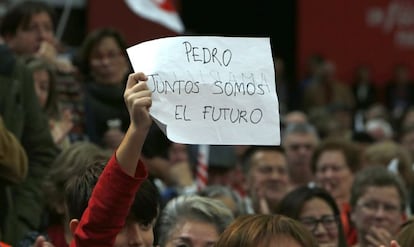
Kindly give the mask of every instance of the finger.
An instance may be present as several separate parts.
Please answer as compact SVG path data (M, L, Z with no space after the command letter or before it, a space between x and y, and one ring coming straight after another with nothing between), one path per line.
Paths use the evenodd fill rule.
M147 81L148 79L146 75L142 72L137 72L139 73L133 73L128 76L128 78L126 88L129 89L133 87L135 85L140 81Z
M390 243L392 239L392 237L390 233L386 229L378 227L373 227L370 229L374 236L380 241L385 244L386 243Z
M371 234L367 234L365 237L366 241L370 244L374 246L381 246L379 245L387 244L387 242L383 243L385 242L382 242L372 235Z
M391 243L390 247L400 247L399 243L395 240L392 240Z
M38 236L36 239L34 244L33 247L39 247L43 246L43 245L46 241L45 237L43 236Z

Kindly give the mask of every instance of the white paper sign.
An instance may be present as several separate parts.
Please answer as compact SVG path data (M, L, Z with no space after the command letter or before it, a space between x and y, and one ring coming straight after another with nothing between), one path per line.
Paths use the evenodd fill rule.
M152 92L153 103L150 112L152 116L170 140L178 143L195 144L238 145L280 145L279 109L275 86L275 74L269 38L248 38L205 36L183 36L179 37L164 38L145 42L126 49L135 72L144 72L148 77L148 85Z

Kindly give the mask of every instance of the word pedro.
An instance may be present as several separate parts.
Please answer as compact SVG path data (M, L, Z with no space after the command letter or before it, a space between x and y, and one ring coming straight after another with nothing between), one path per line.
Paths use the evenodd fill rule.
M211 120L215 122L220 121L228 121L232 123L236 123L238 124L245 123L258 124L262 120L263 116L263 112L260 108L256 108L250 111L242 109L233 108L227 107L204 106L202 112L202 120ZM187 105L176 105L175 110L175 120L193 121L187 115Z
M202 62L203 64L212 63L227 67L230 63L232 58L232 54L231 50L227 49L223 50L225 51L219 53L219 52L217 48L212 48L193 46L190 42L186 41L183 42L183 43L185 50L186 57L188 62Z

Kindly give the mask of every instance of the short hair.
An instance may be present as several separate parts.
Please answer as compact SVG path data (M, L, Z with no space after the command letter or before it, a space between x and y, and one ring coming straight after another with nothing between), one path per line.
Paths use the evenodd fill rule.
M235 212L235 217L245 213L244 206L242 199L237 192L236 192L231 188L227 186L219 185L209 185L204 188L197 193L199 196L211 198L216 199L214 198L225 196L229 197L233 199L235 203L237 208L237 212Z
M283 147L281 146L266 146L252 145L254 146L250 146L244 153L242 157L242 166L244 174L247 174L249 171L251 166L252 158L257 152L264 151L271 151L278 152L284 155L285 157L285 151Z
M171 236L172 232L182 223L187 221L192 220L208 223L215 226L218 234L221 234L224 230L233 220L232 212L220 201L213 199L194 195L190 196L184 195L175 198L168 202L164 209L162 210L159 222L159 246L164 247Z
M406 206L407 193L405 187L404 183L398 175L388 171L385 167L381 166L370 166L365 168L357 173L352 184L350 202L351 208L355 207L359 199L366 191L368 187L386 187L390 186L396 188L400 197L401 202L400 207L401 211L405 210Z
M0 35L4 37L4 36L9 35L15 35L19 27L27 28L33 15L41 13L47 13L50 17L54 26L55 26L55 11L47 4L43 2L37 1L23 1L10 8L3 17L0 23Z
M312 124L308 123L294 123L292 124L288 124L285 128L283 132L282 143L288 135L293 134L313 134L318 141L319 137L316 129Z
M360 156L359 152L356 147L353 143L347 140L339 138L330 138L323 140L315 150L313 154L311 162L311 166L313 173L316 173L317 167L317 162L319 158L324 152L329 151L337 151L341 152L344 156L346 163L347 167L351 170L352 173L356 173L360 168Z
M65 205L65 190L66 184L70 181L72 177L77 176L80 172L84 170L84 165L96 160L105 160L109 158L109 154L98 146L89 142L76 142L61 151L52 164L51 168L46 175L43 187L45 195L45 198L48 198L48 203L49 211L56 220L61 220L59 215L53 208L54 205L59 204Z
M299 243L303 247L314 247L318 246L317 242L310 232L300 223L293 219L280 215L255 214L253 215L247 215L241 216L234 220L220 236L218 241L216 242L215 246L220 247L224 246L229 247L237 247L241 246L246 247L264 246L268 246L270 242L274 241L274 238L281 237L286 237L294 240Z
M114 39L124 56L127 57L126 48L127 50L127 44L124 38L120 32L115 29L111 28L99 28L88 34L82 44L76 57L74 62L80 70L84 76L90 76L90 64L89 60L93 50L102 40L109 37Z
M299 221L300 214L306 202L310 201L312 199L317 198L323 200L330 207L334 214L337 218L338 232L338 247L346 247L347 244L341 220L340 219L340 211L335 201L328 191L322 188L316 187L300 186L286 195L279 204L276 210L276 213L292 218Z
M96 161L85 165L85 169L69 180L65 189L65 196L68 215L69 219L80 219L86 209L93 190L98 180L106 165L106 162ZM135 196L133 203L129 212L128 218L134 221L145 224L151 223L158 215L160 202L160 196L156 187L147 179L145 179L140 186Z
M410 155L409 151L402 147L402 145L394 141L388 140L386 141L378 142L371 145L364 150L364 157L365 165L382 165L386 167L389 165L392 160L396 159L398 162L398 171L399 175L403 178L406 186L409 187L413 186L414 173L411 167L412 165L412 158Z

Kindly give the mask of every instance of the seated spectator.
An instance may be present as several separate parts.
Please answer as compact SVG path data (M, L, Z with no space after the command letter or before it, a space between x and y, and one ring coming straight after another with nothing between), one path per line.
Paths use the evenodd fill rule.
M159 221L159 247L182 246L194 247L201 246L214 246L220 235L233 220L232 212L220 201L208 198L197 196L180 196L171 200L162 211Z
M314 180L312 171L311 166L311 161L313 153L319 142L318 134L315 128L311 124L305 123L301 123L297 124L291 124L287 125L283 133L282 140L282 145L286 152L286 156L292 185L293 187L297 186L306 185Z
M246 151L243 164L246 181L247 195L245 199L246 201L246 213L272 213L276 209L278 204L291 188L288 166L285 153L282 147L276 146L252 146Z
M33 58L27 61L27 67L32 71L35 90L41 107L48 117L52 136L56 144L62 149L68 147L71 143L69 136L69 133L73 126L71 110L67 109L62 111L58 101L56 87L56 76L55 71L45 60Z
M277 214L281 214L301 222L313 235L320 247L324 246L337 247L347 247L346 240L340 218L340 213L335 201L328 192L323 189L315 187L301 186L287 194L280 203L276 212Z
M350 201L351 209L350 217L356 232L357 239L347 239L350 245L354 244L359 247L376 246L389 244L394 237L399 232L400 228L406 217L405 213L406 205L406 190L403 181L395 174L388 171L385 167L379 166L372 166L362 170L356 176L352 188Z
M41 226L40 230L28 233L23 240L18 243L17 247L30 247L39 235L44 236L46 240L50 241L55 247L64 247L68 246L68 242L65 236L71 235L69 234L67 225L68 223L65 217L65 202L64 198L66 183L77 176L85 170L86 165L101 160L105 160L109 159L110 155L94 144L87 142L76 142L61 152L56 158L44 181L44 191L46 198L48 198L44 215L44 225Z
M98 29L88 34L81 47L78 56L78 65L85 79L84 86L85 128L86 134L91 141L105 148L112 149L116 149L121 141L129 124L129 118L127 110L124 105L123 94L125 87L125 82L128 75L132 70L126 52L127 45L122 36L118 31L111 29L104 28Z
M61 52L59 49L61 46L55 36L55 13L52 7L43 2L37 1L21 1L8 10L3 17L0 28L0 33L6 43L14 53L20 57L33 56L41 58L45 60L53 66L56 70L66 73L71 73L75 71L75 67L72 65L71 61L63 56L58 56Z
M360 168L360 155L353 143L340 139L326 139L316 149L312 158L312 169L315 175L316 184L329 192L336 202L341 214L341 219L344 229L346 235L351 234L350 229L350 224L348 215L350 212L349 200L351 196L351 188L354 176Z
M221 235L218 241L214 246L219 247L260 247L264 246L269 247L276 247L280 246L289 247L314 247L318 246L316 241L307 229L300 223L290 218L279 215L269 215L257 214L255 215L247 215L238 217Z

